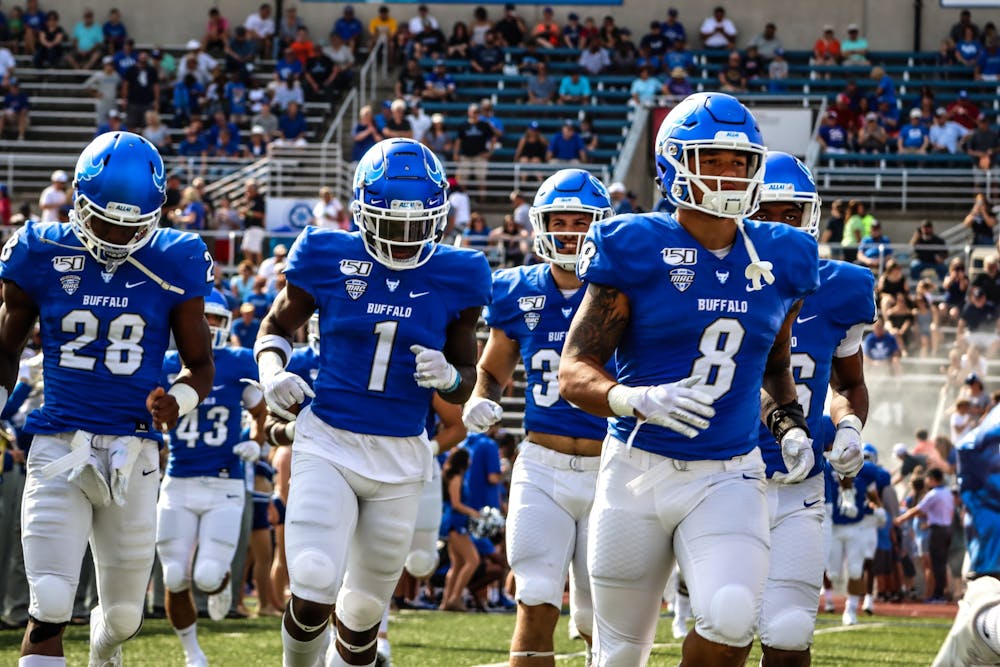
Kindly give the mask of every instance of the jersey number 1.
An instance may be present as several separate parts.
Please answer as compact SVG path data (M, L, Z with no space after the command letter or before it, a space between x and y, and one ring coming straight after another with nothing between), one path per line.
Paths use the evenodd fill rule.
M392 350L398 327L398 321L383 321L375 324L373 333L378 337L369 376L368 391L384 392L386 384L389 363L391 358Z

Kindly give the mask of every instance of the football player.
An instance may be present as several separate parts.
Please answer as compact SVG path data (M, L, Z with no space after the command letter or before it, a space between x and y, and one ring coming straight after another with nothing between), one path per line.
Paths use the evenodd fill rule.
M501 394L511 380L518 361L524 360L526 376L524 426L526 433L513 469L507 531L507 555L516 580L517 619L509 655L511 666L554 665L553 635L561 608L564 586L569 568L573 567L573 621L589 645L593 631L593 613L586 559L587 528L607 421L574 407L559 395L558 370L565 334L585 294L585 283L575 275L576 260L589 226L614 214L606 186L584 169L562 169L545 180L539 188L528 214L535 236L535 254L546 263L501 270L493 275L493 299L484 316L491 332L478 367L477 387L464 409L463 420L470 431L483 432L502 419Z
M845 478L856 474L864 462L860 433L869 407L860 345L864 326L874 320L874 278L870 270L843 262L823 259L819 261L820 289L806 298L792 328L791 361L798 397L812 434L821 434L827 387L833 390L829 409L837 429L832 451L826 454L834 471ZM809 665L819 591L825 562L822 527L824 512L824 441L817 435L813 442L814 463L803 481L789 485L782 481L788 472L779 446L768 428L760 426L760 448L767 467L771 541L770 571L764 593L759 626L765 667ZM786 224L804 230L818 239L821 204L812 175L802 162L788 153L768 151L760 204L752 219Z
M157 550L163 570L166 614L180 641L189 667L200 667L209 664L197 641L197 614L190 589L192 578L197 587L208 594L208 613L215 622L224 619L232 603L232 590L229 584L229 569L238 542L245 499L243 465L253 465L260 455L266 408L259 390L240 379L257 375L251 349L228 346L232 314L223 295L214 291L205 298L205 315L211 334L216 373L211 392L197 408L181 418L169 439L169 458L157 505ZM178 353L172 350L165 357L162 371L165 378L173 378L182 366ZM251 413L251 440L241 440L241 419L243 406Z
M170 430L211 391L214 367L203 302L213 284L213 262L204 244L196 235L157 227L167 186L163 162L155 147L137 134L117 132L99 135L84 150L77 162L70 224L28 222L0 251L0 276L3 280L3 306L0 312L0 403L14 384L20 352L36 318L40 320L44 354L45 404L29 415L24 429L35 436L29 456L23 511L23 548L31 596L30 619L21 648L21 666L57 664L63 654L62 632L70 617L82 559L89 538L96 566L100 604L91 612L90 665L120 664L121 644L139 630L154 551L160 432ZM183 365L168 391L156 385L172 333Z
M816 239L784 225L744 220L756 209L764 171L765 148L754 116L736 98L720 93L697 93L686 98L667 115L658 132L655 159L661 191L677 208L677 212L624 215L593 225L582 248L576 271L590 284L569 331L559 370L560 394L566 399L597 416L610 417L589 530L588 559L594 599L595 665L642 665L648 659L664 587L675 557L687 581L696 626L683 642L683 665L742 665L749 653L768 569L769 536L764 462L757 447L757 423L763 417L780 445L790 481L803 479L814 463L807 425L790 372L790 331L801 300L819 286ZM613 353L617 364L617 381L605 368Z
M967 589L961 601L952 628L934 660L932 667L963 667L967 665L1000 665L1000 554L1000 439L1000 408L994 408L983 420L980 426L964 436L957 445L959 484L962 502L967 514L965 521L969 560Z
M825 470L825 496L836 499L832 504L832 538L826 564L826 573L836 589L843 585L845 568L847 577L847 597L845 609L842 615L842 623L846 626L857 624L857 613L861 598L865 593L864 562L873 556L877 543L877 527L888 519L880 500L884 489L889 483L890 474L870 460L868 454L856 476L843 478L830 467ZM870 447L873 452L874 447L865 443L863 452Z
M412 539L423 483L432 477L432 457L424 426L432 392L457 405L466 402L475 383L476 322L491 293L489 267L482 253L436 244L446 225L449 207L444 169L431 151L411 139L389 139L376 144L364 155L355 172L353 215L359 232L307 228L291 248L285 274L288 282L262 324L255 349L268 408L289 420L310 390L305 381L285 369L291 354L290 337L318 308L320 317L320 362L313 401L296 419L285 536L292 596L282 623L284 662L290 667L313 665L323 651L328 620L335 607L336 643L328 655L332 665L370 665L375 660L378 625L401 571Z

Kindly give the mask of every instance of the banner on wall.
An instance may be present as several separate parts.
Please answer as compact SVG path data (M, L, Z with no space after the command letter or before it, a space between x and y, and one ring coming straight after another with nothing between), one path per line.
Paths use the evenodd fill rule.
M995 8L1000 7L1000 0L940 0L940 6L944 8Z
M266 197L266 210L265 227L270 232L287 232L295 234L313 222L313 209L318 200L314 199L289 198L284 197Z
M613 5L622 5L624 0L518 0L517 5ZM408 4L412 5L423 4L425 0L384 0L384 4ZM433 4L469 4L467 0L433 0ZM301 0L305 3L322 3L331 4L335 2L342 4L343 0ZM475 4L505 4L511 0L483 0ZM379 0L378 4L383 4L383 0Z
M767 149L783 151L804 158L804 152L812 136L812 112L808 109L797 107L790 108L774 107L756 107L751 109L760 127ZM650 152L655 152L655 142L658 129L671 107L656 107L651 110Z

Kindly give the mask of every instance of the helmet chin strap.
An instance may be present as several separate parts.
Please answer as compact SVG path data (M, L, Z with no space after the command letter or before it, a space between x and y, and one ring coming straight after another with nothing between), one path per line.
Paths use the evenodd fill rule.
M744 223L744 219L738 217L735 221L738 229L744 241L744 244L751 262L745 269L745 277L752 283L746 288L750 291L757 291L764 288L764 283L769 285L773 283L775 279L772 271L773 267L772 263L768 261L760 259L754 246L750 238L745 229Z

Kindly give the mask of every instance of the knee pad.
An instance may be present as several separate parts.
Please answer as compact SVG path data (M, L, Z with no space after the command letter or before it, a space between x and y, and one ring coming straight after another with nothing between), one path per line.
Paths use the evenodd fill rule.
M800 609L786 609L775 616L766 627L760 627L761 643L772 648L787 651L802 651L807 650L812 642L814 626L813 618L807 613Z
M289 564L289 574L292 585L308 590L329 592L335 585L336 568L332 560L326 554L314 549L308 549L297 555Z
M337 619L349 629L359 632L363 632L380 623L385 605L374 597L366 593L342 588L338 597L336 608Z
M719 639L709 638L720 643L733 646L744 646L752 640L756 610L753 597L749 589L739 584L729 584L719 589L712 598L710 605L712 627Z
M850 559L847 564L847 571L848 579L853 580L861 579L864 573L864 558L857 558L855 559Z
M30 589L36 611L33 615L39 622L59 624L69 621L72 614L75 592L68 582L58 576L46 575L38 578Z
M228 565L215 560L207 559L198 559L195 564L194 573L194 580L197 587L204 592L209 592L217 590L222 583L228 570Z
M169 591L175 593L182 592L188 589L190 585L190 580L187 566L179 562L175 562L161 561L163 575L164 587Z
M104 614L104 631L117 642L122 642L136 634L140 629L143 616L141 607L127 604L118 604L103 610Z
M594 617L593 607L590 603L585 605L580 605L576 608L571 610L571 615L574 623L580 633L589 637L593 637L594 633L593 629Z
M438 563L438 554L435 552L430 552L422 550L418 550L409 552L404 565L405 569L414 577L419 579L427 577L434 573Z

